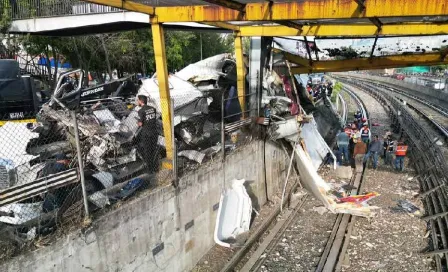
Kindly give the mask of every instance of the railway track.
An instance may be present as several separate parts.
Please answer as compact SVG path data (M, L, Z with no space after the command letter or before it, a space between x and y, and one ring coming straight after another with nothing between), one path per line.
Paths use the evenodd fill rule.
M378 90L381 88L389 90L396 94L394 96L403 102L406 101L407 106L428 121L437 132L438 134L442 135L445 140L448 141L448 109L442 107L434 104L420 97L410 94L398 89L392 88L386 85L382 84L377 84L371 83L367 85ZM409 99L413 102L409 102L408 98Z
M301 224L301 215L300 210L305 203L309 200L309 196L304 196L293 208L283 214L284 220L272 220L271 226L264 226L264 232L260 231L255 237L249 238L250 243L236 252L234 256L229 262L221 271L234 271L237 267L239 271L260 271L268 258L262 256L269 256L272 252L277 251L280 242L285 235L285 232L291 229L294 225ZM322 254L319 259L318 263L314 265L315 271L340 271L346 254L356 217L348 214L338 214L332 225L331 233L321 249ZM364 170L357 172L352 176L350 183L354 188L349 195L359 194L362 190L362 183L364 175ZM354 93L347 89L343 90L348 93L358 105L358 106L368 118L368 113L365 106L359 98ZM254 244L258 244L258 248L250 250ZM269 230L269 234L265 235L267 230Z
M342 266L350 240L351 234L356 218L357 217L347 214L338 214L331 233L315 271L317 272L328 271L341 271ZM350 184L357 189L353 189L350 194L354 195L362 193L362 182L364 178L365 168L363 168L362 171L356 172L353 176ZM344 88L343 91L349 94L354 100L364 116L369 120L369 115L366 107L362 101L357 95L347 88Z
M414 166L418 173L418 177L420 184L420 192L419 196L423 201L425 208L425 215L421 218L428 222L429 230L431 237L431 246L425 251L419 254L426 256L432 256L435 260L437 271L447 271L448 267L448 194L447 186L448 182L446 175L448 168L447 164L440 147L434 144L431 134L426 130L426 126L420 122L409 112L409 108L406 107L383 89L366 84L361 81L342 80L349 84L355 86L364 91L371 94L377 100L384 105L397 126L403 128L410 140L411 151L410 156L413 161Z

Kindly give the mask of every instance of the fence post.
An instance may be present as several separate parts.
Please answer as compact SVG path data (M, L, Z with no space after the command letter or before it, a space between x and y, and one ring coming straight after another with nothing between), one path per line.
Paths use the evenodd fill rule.
M85 185L85 180L83 163L82 156L80 141L79 136L78 126L76 116L76 114L74 110L71 111L71 116L73 120L74 132L75 136L75 140L77 152L78 162L80 177L81 184L83 197L84 205L86 216L87 219L89 217L89 213L87 195Z
M172 161L173 167L173 178L174 182L173 182L175 187L178 187L178 172L177 153L177 148L176 141L174 135L174 125L175 127L174 118L174 100L171 99L170 101L171 121L171 133L172 137L173 155Z
M222 94L221 109L221 131L221 147L222 157L223 163L225 160L225 93L224 90Z

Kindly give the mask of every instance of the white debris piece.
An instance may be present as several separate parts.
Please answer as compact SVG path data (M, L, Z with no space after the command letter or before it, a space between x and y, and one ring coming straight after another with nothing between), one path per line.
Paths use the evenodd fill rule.
M18 123L8 122L0 127L0 137L1 141L0 148L0 158L12 160L16 166L27 162L36 157L28 154L27 156L26 150L26 146L30 140L39 136L37 133L34 133L29 130L24 123ZM18 134L21 137L17 137Z
M189 82L182 79L174 75L169 75L169 86L171 99L174 103L174 109L177 109L185 105L189 104L199 98L203 96L202 92L199 90ZM137 95L144 95L149 97L149 103L155 107L158 112L161 112L161 105L159 89L157 78L154 76L153 78L147 79L142 80L142 86L139 91Z
M231 240L236 240L236 238L249 230L252 210L252 205L251 200L244 186L245 179L237 180L236 179L232 181L232 187L226 190L224 194L221 195L220 204L216 221L214 235L214 239L217 244L224 247L231 247L232 243Z
M0 211L7 213L13 213L15 217L3 216L0 217L0 222L14 225L18 225L22 224L39 216L43 212L42 208L43 202L39 202L35 203L19 203L11 204L0 207Z
M205 156L205 154L195 150L184 150L178 153L179 156L185 157L189 159L197 162L200 164L201 164Z
M28 231L26 235L27 236L26 240L27 238L27 241L31 241L35 239L37 235L37 229L38 228L34 227L32 228Z
M217 81L221 75L225 75L223 74L222 69L226 63L226 61L231 59L231 54L221 54L214 56L210 57L198 62L189 65L175 74L178 77L186 81L194 82L195 83L203 81Z
M324 207L324 206L321 206L317 207L313 207L313 211L317 212L318 214L322 215L328 211L327 208Z

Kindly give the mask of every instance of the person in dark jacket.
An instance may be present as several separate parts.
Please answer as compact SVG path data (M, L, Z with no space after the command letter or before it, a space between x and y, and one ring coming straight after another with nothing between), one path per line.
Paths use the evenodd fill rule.
M354 155L354 150L355 144L354 137L350 137L348 149L349 151L349 156L350 160L349 161L352 168L355 168L355 161L354 157L353 153Z
M367 163L370 157L373 161L373 169L376 169L378 165L378 158L380 153L382 149L382 145L377 134L376 136L375 134L374 139L370 144L369 147L368 152L364 158L364 163Z
M386 165L392 165L394 152L395 143L394 141L390 135L389 134L383 144L384 156L384 160Z
M141 108L138 112L138 126L141 127L137 137L138 145L138 152L147 166L150 173L154 173L158 171L158 167L159 163L158 158L158 136L157 127L156 108L147 105L148 100L146 96L142 95L138 95L138 104Z

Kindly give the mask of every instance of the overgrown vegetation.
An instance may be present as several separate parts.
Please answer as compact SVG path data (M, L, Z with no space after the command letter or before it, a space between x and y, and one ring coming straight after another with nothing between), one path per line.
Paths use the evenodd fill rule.
M330 98L333 103L337 103L336 102L337 97L341 91L343 87L342 83L338 81L334 84L333 91L331 97L332 98Z

